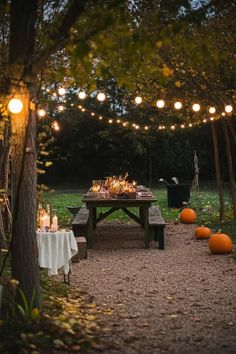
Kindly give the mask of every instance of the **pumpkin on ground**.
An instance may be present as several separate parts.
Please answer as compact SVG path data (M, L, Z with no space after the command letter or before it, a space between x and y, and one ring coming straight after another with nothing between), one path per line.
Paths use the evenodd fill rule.
M208 243L209 248L212 254L224 254L231 253L233 248L233 244L231 238L226 234L221 233L217 233L217 234L212 235L209 240Z
M190 208L184 208L180 213L180 220L183 224L184 223L190 224L195 223L195 222L197 218L196 212L192 209Z
M195 229L195 233L196 239L209 239L212 234L212 232L210 228L204 226L200 226Z

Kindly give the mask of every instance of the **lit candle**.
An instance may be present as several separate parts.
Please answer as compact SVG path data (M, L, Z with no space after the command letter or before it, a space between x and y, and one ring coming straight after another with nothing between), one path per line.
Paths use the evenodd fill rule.
M44 227L50 227L50 217L47 213L44 217Z
M51 230L54 231L58 231L58 217L55 215L52 220Z
M40 230L43 231L45 230L45 217L43 216L41 217L40 218Z

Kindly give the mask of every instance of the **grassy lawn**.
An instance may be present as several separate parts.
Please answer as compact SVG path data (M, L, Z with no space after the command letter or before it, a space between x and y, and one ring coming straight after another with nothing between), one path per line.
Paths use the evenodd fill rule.
M225 204L226 218L224 222L219 222L219 204L217 191L203 188L203 190L196 195L192 193L191 198L191 207L195 208L198 216L198 221L196 222L200 225L205 225L209 227L214 231L222 230L222 232L228 233L234 240L236 243L236 223L232 218L232 211L231 211L229 198L226 196ZM71 215L66 206L80 206L82 203L82 197L86 190L78 189L68 190L70 189L58 189L51 193L45 193L45 202L50 204L51 208L57 210L59 221L61 227L70 227L71 221ZM180 209L170 208L167 207L167 194L166 189L162 187L163 188L153 188L152 190L157 199L156 205L157 203L159 205L163 216L166 221L172 220L177 221ZM122 211L118 211L108 216L107 221L120 220L127 222L131 220Z

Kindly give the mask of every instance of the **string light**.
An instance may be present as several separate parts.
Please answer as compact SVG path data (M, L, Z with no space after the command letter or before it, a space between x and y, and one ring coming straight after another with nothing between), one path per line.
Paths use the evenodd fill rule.
M141 104L142 102L142 97L138 96L136 97L135 98L135 103L137 104Z
M178 110L182 108L182 103L179 101L178 101L174 103L174 107L177 111Z
M78 94L78 97L83 100L84 99L86 98L86 93L84 91L80 91Z
M216 112L216 108L214 107L210 107L209 110L208 110L210 114L215 114Z
M196 112L200 111L200 107L201 108L200 104L196 103L192 105L192 108L194 112Z
M8 108L11 113L16 114L20 113L23 109L23 104L21 100L16 98L12 98L9 102L8 104Z
M97 96L98 101L103 102L106 98L105 94L101 92L101 94L100 92Z
M58 90L58 94L62 96L63 95L65 95L66 91L64 87L60 87Z
M39 117L43 118L44 117L46 116L46 111L43 109L39 109L37 112Z
M230 105L226 105L225 108L225 112L227 113L231 113L233 111L233 107Z
M162 125L156 127L156 129L161 130L174 130L178 128L182 128L182 129L199 125L201 122L196 122L185 124L175 124L166 126ZM80 105L76 106L83 112L88 112L92 116L97 117L100 121L105 118L97 114L86 109ZM114 119L107 119L108 123L111 124L115 122L122 125L124 127L128 126L128 122L124 122L120 119L112 120ZM142 125L141 126L135 123L131 123L133 128L136 129L148 130L153 127L146 126ZM225 111L220 114L225 117L227 113L232 113L233 109L232 105L225 105ZM191 108L194 112L198 112L201 108L200 103L194 103ZM173 106L176 110L180 109L184 106L181 101L176 101ZM157 108L163 108L165 105L165 101L161 99L156 102ZM97 96L97 99L102 102L106 97L104 93L100 92ZM212 114L216 114L216 108L212 106L208 108L208 112ZM214 119L212 116L208 119L204 118L201 123L206 123L208 120L212 121L221 117L217 116ZM137 96L135 99L135 103L139 104L143 101L141 96ZM42 110L38 110L38 116L45 116L47 111ZM58 111L62 111L66 108L62 105L58 105ZM84 97L85 94L84 91L80 91L79 96ZM52 93L53 97L57 97L57 93ZM68 103L72 106L75 104ZM44 90L48 91L47 89ZM59 89L58 92L59 94Z
M158 100L156 104L158 108L163 108L165 104L165 101L163 100Z

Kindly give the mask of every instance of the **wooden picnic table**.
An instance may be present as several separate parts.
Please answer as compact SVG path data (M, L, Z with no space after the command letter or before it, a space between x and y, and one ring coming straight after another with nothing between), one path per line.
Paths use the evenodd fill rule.
M136 199L109 198L104 199L104 198L91 197L87 195L83 195L83 202L85 203L89 213L87 232L87 238L88 248L92 248L93 244L93 231L95 228L97 223L101 221L114 212L120 209L124 211L130 218L134 220L138 223L144 228L145 236L145 248L149 248L149 209L156 200L155 196L153 195L146 197L148 196L143 197L137 195ZM97 208L110 208L110 209L97 215ZM130 208L139 208L139 217L131 211Z

